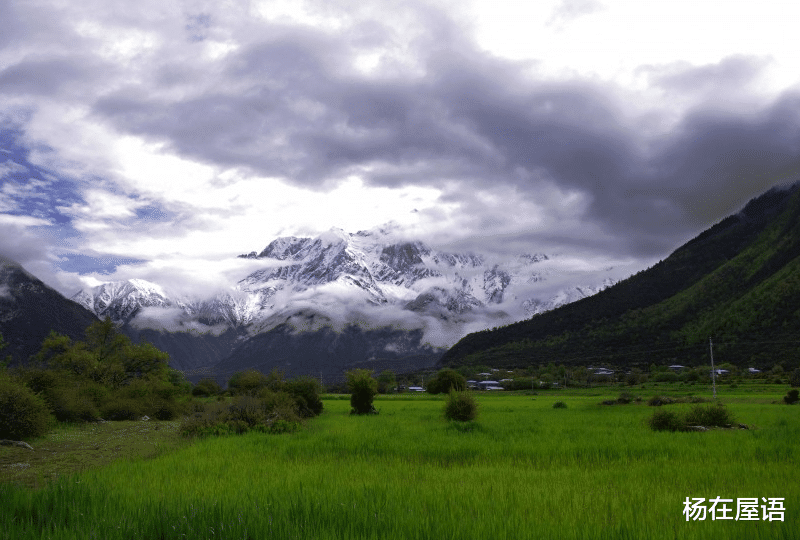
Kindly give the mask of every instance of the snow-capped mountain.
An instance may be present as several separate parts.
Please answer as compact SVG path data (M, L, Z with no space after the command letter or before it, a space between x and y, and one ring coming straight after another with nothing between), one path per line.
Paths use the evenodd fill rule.
M383 333L383 340L413 331L418 340L418 350L408 346L406 335L402 350L413 356L423 350L429 357L432 350L451 345L467 333L520 320L598 292L623 276L609 268L585 268L560 255L523 254L509 260L496 260L488 255L437 250L418 240L404 238L393 225L353 234L335 228L316 237L283 237L272 240L262 251L239 256L252 271L208 299L177 294L142 279L108 283L79 292L72 298L100 317L110 316L113 321L141 330L219 335L234 328L240 341L274 331L285 337L287 333L334 332L320 342L334 348L336 343L327 341L350 326L372 331L385 327L401 334ZM270 351L280 350L272 337ZM247 349L252 359L255 349L251 344ZM252 272L256 260L261 266Z
M109 282L87 290L83 290L74 295L72 299L101 318L108 317L117 322L127 322L131 319L144 307L168 307L172 305L172 301L168 299L164 291L159 285L140 279L132 279L127 281Z

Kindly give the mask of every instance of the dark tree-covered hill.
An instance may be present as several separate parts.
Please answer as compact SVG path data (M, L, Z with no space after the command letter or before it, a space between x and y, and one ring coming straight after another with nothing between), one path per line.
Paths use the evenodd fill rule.
M23 269L18 263L0 255L0 331L7 345L0 353L0 358L12 357L12 365L26 361L32 355L39 351L44 339L52 330L76 340L83 339L85 330L91 323L99 321L95 315L78 304L66 298Z
M771 365L777 361L796 363L800 355L800 190L796 184L787 188L775 188L750 201L741 212L726 218L676 250L666 259L593 296L514 324L468 335L444 354L439 363L442 367L469 364L506 367L548 363L632 365L669 362L693 365L708 362L708 338L715 340L715 359L735 364Z

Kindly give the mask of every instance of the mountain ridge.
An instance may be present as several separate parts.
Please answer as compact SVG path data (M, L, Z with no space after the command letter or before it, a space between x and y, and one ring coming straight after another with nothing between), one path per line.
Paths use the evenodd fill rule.
M94 314L73 301L69 300L24 269L22 265L0 254L0 331L7 346L0 353L0 358L11 357L11 364L16 365L24 362L32 355L39 351L43 341L52 330L65 335L74 340L84 339L84 331L89 325L98 320Z
M498 329L468 335L447 351L440 361L440 365L456 366L466 363L478 363L493 366L561 361L571 363L618 363L631 365L640 362L636 355L656 360L690 364L708 361L707 342L710 336L726 336L741 343L800 334L800 311L793 309L800 301L800 287L795 276L800 274L800 183L772 189L748 202L740 212L727 217L678 248L666 259L591 297ZM759 358L760 353L728 346L721 351L732 363L744 363ZM665 350L645 355L634 352L636 348L643 350ZM788 354L778 346L779 354Z
M465 329L491 326L591 294L613 282L603 270L600 275L574 274L583 279L572 288L558 287L557 293L539 298L529 292L548 287L553 279L566 279L558 274L559 260L541 253L523 254L505 264L489 261L482 255L434 250L421 241L398 237L395 227L389 226L351 234L336 228L315 237L284 236L273 239L263 250L242 254L239 258L264 262L262 268L247 273L227 290L210 297L189 297L176 295L154 283L140 279L108 283L77 292L72 298L102 317L109 316L133 338L139 336L160 343L182 369L195 369L200 361L241 365L254 354L251 346L242 348L247 341L268 333L270 344L283 338L289 348L300 333L320 342L330 338L318 334L325 326L340 334L355 324L367 333L381 331L381 339L388 335L407 348L411 334L416 345L406 353L431 365L445 348L466 333ZM370 361L371 350L362 339L363 350L353 355L363 362ZM192 347L188 342L195 337L204 342L202 348ZM597 285L586 287L584 281L597 281ZM191 349L194 361L186 360ZM299 314L315 313L310 319Z

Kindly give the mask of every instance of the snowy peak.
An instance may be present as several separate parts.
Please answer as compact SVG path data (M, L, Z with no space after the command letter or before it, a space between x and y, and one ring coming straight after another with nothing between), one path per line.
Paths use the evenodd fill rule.
M229 289L201 298L172 295L154 283L139 279L108 283L78 293L72 298L99 316L142 328L217 332L221 328L232 328L254 334L266 332L299 313L315 313L339 325L355 324L368 328L378 325L392 325L407 330L422 329L435 346L447 346L459 339L466 330L489 328L503 322L513 322L595 293L608 285L599 283L609 274L577 268L573 261L540 253L520 255L504 259L494 259L481 254L440 251L420 241L404 237L395 225L351 234L335 227L316 237L285 236L273 239L259 254L254 251L240 257L253 260L259 269L230 284Z
M133 318L142 307L168 307L172 304L161 287L157 284L140 279L132 279L125 281L110 282L89 289L80 291L72 297L73 301L77 302L100 318L109 317L116 322L122 321L126 322Z

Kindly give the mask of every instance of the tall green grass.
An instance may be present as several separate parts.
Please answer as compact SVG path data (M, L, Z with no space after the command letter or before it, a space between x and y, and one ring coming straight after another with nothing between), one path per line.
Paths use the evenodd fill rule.
M561 395L554 396L479 395L481 412L478 422L452 423L443 419L443 398L375 400L378 416L351 417L347 400L325 400L325 413L300 432L284 435L252 434L199 441L190 447L147 461L126 461L73 477L36 491L0 485L0 538L252 538L386 539L557 538L734 538L749 539L798 538L800 485L791 479L798 470L800 423L795 407L750 402L744 397L729 406L741 422L754 425L755 429L681 433L652 432L645 422L654 409L643 404L600 407L598 397ZM682 513L685 497L717 497L744 497L786 497L785 522L687 521ZM552 409L555 400L566 401L568 409Z

